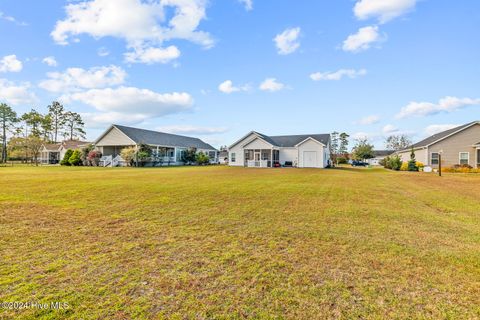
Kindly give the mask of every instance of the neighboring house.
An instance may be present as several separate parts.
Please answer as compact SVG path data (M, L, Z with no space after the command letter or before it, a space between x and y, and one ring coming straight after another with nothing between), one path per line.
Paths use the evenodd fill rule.
M228 151L226 150L221 150L219 153L218 160L220 165L221 164L228 164Z
M61 143L56 143L58 144L43 144L41 149L40 152L39 158L39 162L43 164L58 164L61 159L60 156L60 151Z
M184 152L188 149L195 148L197 153L202 152L208 155L211 163L218 163L218 151L210 145L197 138L190 137L142 129L118 125L113 124L109 127L94 143L96 149L100 151L105 159L108 157L112 160L116 158L118 160L109 163L109 165L123 165L124 163L120 156L121 150L127 147L136 147L142 144L148 145L158 156L160 164L177 165L184 164L181 160Z
M390 155L394 153L394 151L390 150L374 150L374 158L368 159L367 161L369 165L373 165L376 166L380 165L380 162L384 159Z
M83 148L89 145L91 143L86 141L72 140L68 140L60 143L54 144L44 144L41 149L40 152L39 162L45 164L58 164L63 158L67 150L70 149L75 150Z
M87 141L73 140L62 141L60 148L59 147L60 156L60 160L62 160L63 159L65 154L68 149L75 150L79 150L88 146L88 145L92 143Z
M414 148L416 160L422 162L426 165L434 168L438 168L439 160L439 154L441 154L442 166L449 167L457 164L464 165L469 165L473 167L480 167L480 121L475 121L458 127L438 133L412 145L410 148L397 152L403 161L409 161L412 147Z
M253 131L252 131L236 142L229 147L229 166L258 167L287 166L301 167L322 168L328 167L330 160L330 154L329 150L330 142L330 134L324 134L300 135L276 136L269 136Z

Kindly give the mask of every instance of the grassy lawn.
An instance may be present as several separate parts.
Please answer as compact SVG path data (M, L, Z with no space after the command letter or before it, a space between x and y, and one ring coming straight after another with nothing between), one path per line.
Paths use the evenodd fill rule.
M148 169L114 168L6 167L0 170L0 301L68 302L70 308L63 310L0 310L0 318L91 319L173 318L218 319L258 318L279 319L353 318L370 319L401 319L414 318L469 319L480 318L480 175L446 174L441 178L434 175L390 172L379 169L350 169L328 170L302 169L253 169L218 167L197 167Z

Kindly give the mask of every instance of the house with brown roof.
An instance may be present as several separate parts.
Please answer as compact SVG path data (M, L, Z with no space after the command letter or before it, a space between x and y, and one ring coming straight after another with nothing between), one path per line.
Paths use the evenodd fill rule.
M412 148L415 152L416 160L422 162L427 166L438 168L440 156L442 167L450 167L456 165L469 165L473 167L480 167L480 121L474 121L469 123L438 133L420 141L408 148L397 152L403 161L409 161Z
M75 150L83 148L89 145L91 142L76 140L68 140L58 143L44 144L41 149L40 152L39 162L43 164L58 164L63 158L67 150L70 149Z

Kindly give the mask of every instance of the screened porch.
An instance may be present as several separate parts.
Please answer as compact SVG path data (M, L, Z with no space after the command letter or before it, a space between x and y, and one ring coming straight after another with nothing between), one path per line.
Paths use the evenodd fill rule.
M269 167L273 167L279 164L279 150L271 149L245 149L244 162L246 167L262 167L266 168Z

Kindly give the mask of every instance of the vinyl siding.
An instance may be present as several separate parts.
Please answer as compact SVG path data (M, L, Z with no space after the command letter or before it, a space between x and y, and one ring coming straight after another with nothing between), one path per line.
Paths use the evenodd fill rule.
M97 147L110 146L125 146L134 145L136 144L123 133L121 131L114 127L112 127L110 131L104 135L104 137L97 142L96 145Z
M326 166L326 164L324 164L324 147L320 144L319 143L312 140L308 140L298 146L298 154L299 156L298 167L303 167L304 165L304 152L316 152L316 162L315 167L320 168L322 168Z
M469 165L474 166L476 165L476 148L472 146L480 140L480 124L476 124L471 127L460 132L432 145L428 149L428 163L430 164L431 153L442 151L442 165L448 167L452 166L460 163L459 156L459 152L469 152ZM432 166L437 168L437 165Z

